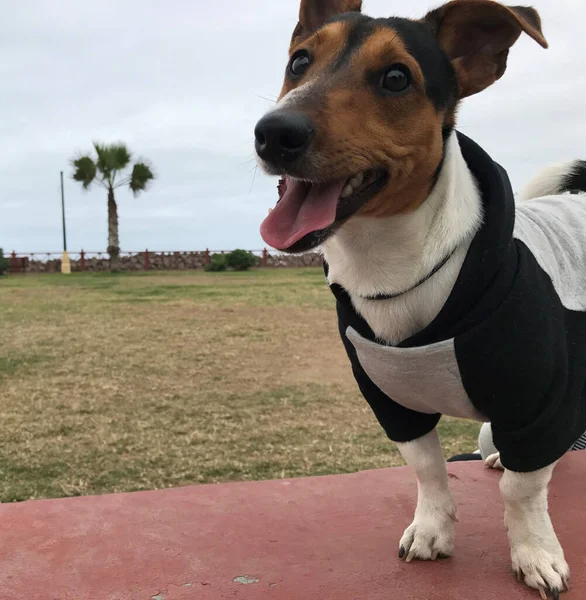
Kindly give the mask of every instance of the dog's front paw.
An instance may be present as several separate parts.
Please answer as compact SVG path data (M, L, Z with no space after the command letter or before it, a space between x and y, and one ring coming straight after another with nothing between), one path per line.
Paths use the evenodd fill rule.
M415 559L427 561L450 557L453 553L455 540L454 523L456 519L455 509L444 510L435 508L436 509L423 510L419 509L412 524L406 530L400 542L399 558L409 562Z
M520 581L539 591L543 599L551 598L558 600L561 594L569 589L570 572L561 547L550 550L538 545L533 546L521 544L511 549L512 565L515 573Z
M492 469L499 470L504 470L500 457L500 453L496 453L487 457L484 462L487 467Z

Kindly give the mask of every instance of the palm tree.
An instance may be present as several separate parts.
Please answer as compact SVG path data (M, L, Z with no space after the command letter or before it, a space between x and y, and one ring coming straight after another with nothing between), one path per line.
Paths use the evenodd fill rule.
M107 190L108 198L108 251L110 258L110 269L115 272L120 270L120 253L118 227L118 211L115 196L115 190L124 186L128 186L135 196L146 190L149 184L155 178L150 165L145 162L136 162L133 166L131 171L124 172L131 162L132 156L125 144L121 143L116 143L108 145L94 142L95 158L89 155L81 155L73 159L71 163L74 168L73 179L81 183L84 190L89 189L93 182Z

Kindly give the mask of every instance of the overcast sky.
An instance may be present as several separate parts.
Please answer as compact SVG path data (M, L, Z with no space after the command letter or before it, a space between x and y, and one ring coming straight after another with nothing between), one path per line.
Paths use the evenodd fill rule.
M253 181L253 129L256 121L271 104L260 97L272 98L280 91L288 43L298 10L298 0L103 0L94 3L87 0L0 0L4 15L0 23L0 246L7 251L61 251L59 171L65 170L69 250L103 250L106 246L106 198L102 188L85 194L70 178L68 159L77 151L90 150L92 140L127 142L135 154L152 160L158 177L151 190L135 200L127 191L118 193L122 250L153 250L262 248L258 226L276 200L275 182L259 173ZM583 0L534 0L544 20L544 31L551 47L546 52L526 36L513 48L506 77L491 89L465 102L458 126L504 165L517 188L542 165L562 159L586 156L586 5ZM374 16L421 16L438 2L420 1L365 0L365 12Z

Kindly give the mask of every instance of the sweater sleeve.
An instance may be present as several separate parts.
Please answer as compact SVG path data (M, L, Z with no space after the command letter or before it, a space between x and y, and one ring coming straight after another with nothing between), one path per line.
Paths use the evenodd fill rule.
M361 393L372 409L377 419L389 438L393 441L399 443L412 441L424 436L435 428L441 418L441 414L425 414L408 409L395 402L379 389L368 376L361 365L354 347L346 335L348 324L343 307L338 307L338 322L340 334L352 366L353 373ZM357 323L352 324L359 327Z
M532 254L524 244L517 242L519 262L515 278L503 302L487 317L470 330L456 338L456 353L463 384L471 401L492 423L494 443L501 454L501 461L506 468L518 472L531 472L551 465L565 454L586 428L586 399L584 394L586 378L586 314L565 309L548 275L540 268Z

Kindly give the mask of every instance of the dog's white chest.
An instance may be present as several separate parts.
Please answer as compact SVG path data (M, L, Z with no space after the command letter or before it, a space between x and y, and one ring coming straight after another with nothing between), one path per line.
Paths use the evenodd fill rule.
M485 421L485 417L478 412L471 402L463 386L456 358L453 339L427 346L412 348L400 348L385 346L369 341L358 334L353 328L349 327L346 331L346 335L354 347L360 364L373 383L393 401L411 410L422 413L443 415Z

